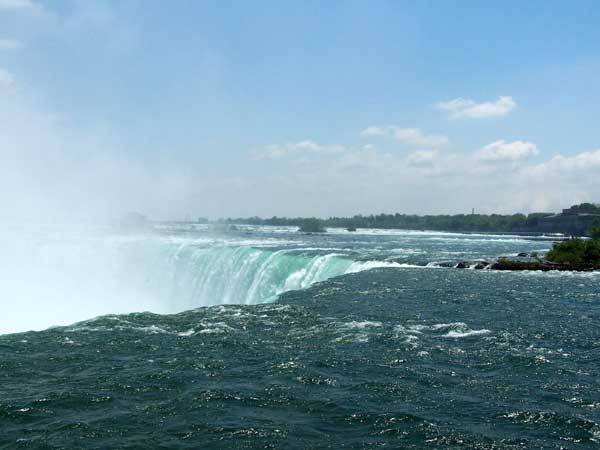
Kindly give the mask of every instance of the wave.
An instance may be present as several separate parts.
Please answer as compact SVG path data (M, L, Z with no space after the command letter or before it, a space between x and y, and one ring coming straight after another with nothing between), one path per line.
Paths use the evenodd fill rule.
M182 237L134 236L77 237L70 239L47 238L20 243L13 251L0 257L0 266L8 281L2 288L2 296L15 304L0 318L0 333L46 328L50 326L67 324L105 314L120 314L141 311L150 311L158 313L174 313L199 307L223 304L252 304L273 302L283 292L302 289L336 276L382 267L409 267L409 265L383 261L355 261L341 249L267 247L264 240L254 244L249 240L235 240L187 239Z
M409 325L397 325L395 329L397 336L404 337L406 342L413 343L418 340L420 335L428 335L431 337L457 339L480 336L491 334L492 332L487 329L471 329L463 322L454 322L450 323L443 323L428 325L423 324Z
M140 233L115 233L109 229L89 230L82 228L41 227L37 229L11 229L0 232L0 272L3 277L0 296L10 307L4 308L0 317L0 333L46 328L55 325L63 325L102 315L149 311L162 314L179 312L199 307L223 304L252 304L272 302L286 291L303 289L336 276L381 268L419 268L447 266L446 259L456 248L442 245L429 250L423 243L431 240L431 233L422 233L421 241L407 244L381 238L349 242L331 236L269 235L260 236L238 232L227 234L178 231L169 227ZM474 260L485 256L476 253L467 254ZM515 251L503 246L502 251Z

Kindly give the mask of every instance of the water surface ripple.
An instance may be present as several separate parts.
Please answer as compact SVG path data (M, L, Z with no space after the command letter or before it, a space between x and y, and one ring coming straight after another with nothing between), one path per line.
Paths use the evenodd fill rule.
M441 449L599 448L600 442L600 299L598 275L558 273L499 273L484 271L389 266L347 273L282 293L274 302L259 304L227 304L195 308L173 314L139 313L108 315L62 327L0 336L0 448L59 449L149 448L256 449L424 448ZM347 235L333 237L329 247L353 251L354 260L368 260L368 247L346 245ZM380 261L390 260L397 237L356 236L382 247ZM405 264L421 262L417 248L439 258L422 241L403 256ZM485 253L498 252L492 243L482 251L467 242L447 244L446 248ZM518 243L523 249L540 248L549 243L526 241ZM307 249L302 254L310 263L316 255L333 253ZM324 248L318 237L310 248Z

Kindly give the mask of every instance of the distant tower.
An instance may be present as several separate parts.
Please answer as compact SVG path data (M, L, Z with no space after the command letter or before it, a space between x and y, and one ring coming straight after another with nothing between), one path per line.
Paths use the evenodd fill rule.
M472 208L472 215L475 215L475 208Z

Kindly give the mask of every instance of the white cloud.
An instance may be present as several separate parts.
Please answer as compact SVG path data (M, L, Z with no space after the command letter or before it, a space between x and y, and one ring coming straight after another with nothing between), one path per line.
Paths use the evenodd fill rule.
M446 153L431 148L417 149L406 154L382 151L372 147L348 148L342 153L325 158L307 159L305 164L299 165L293 158L284 158L276 177L258 180L244 194L249 198L269 198L269 204L259 207L269 215L296 215L300 214L335 215L347 215L359 213L394 212L427 214L456 213L474 208L483 213L503 213L549 211L559 211L566 206L583 201L598 201L597 188L600 177L600 149L570 156L560 155L538 164L529 162L527 158L541 154L536 145L525 141L499 141L487 145L477 153ZM369 136L389 136L387 127L370 127L362 134ZM503 161L508 163L490 164Z
M30 0L0 0L0 9L10 10L23 9L34 9L38 7L37 5Z
M389 135L388 130L393 127L389 126L387 127L371 126L370 126L363 130L360 134L361 137L377 137Z
M539 154L539 150L535 144L530 142L522 141L507 142L503 140L498 140L484 147L476 153L476 158L482 161L488 161L492 162L501 161L515 161L525 159Z
M7 71L1 68L0 69L0 88L7 88L11 87L14 83L14 79L10 72Z
M253 152L254 159L277 159L289 156L301 156L311 154L333 154L345 152L344 146L340 145L323 145L311 140L306 140L295 143L287 143L282 145L276 144L269 145L261 150Z
M574 175L581 178L581 180L585 179L586 174L592 173L594 179L600 179L600 149L590 151L582 152L573 156L568 156L558 155L543 163L530 167L525 171L526 175L539 178L541 179L550 175L557 176Z
M408 156L407 161L409 166L418 167L428 167L433 165L438 152L435 150L420 150L412 153Z
M0 38L0 50L15 50L21 47L21 43L18 41L14 39Z
M49 41L66 44L66 49L73 48L71 43L78 42L82 45L94 45L87 51L91 55L97 55L98 51L108 50L111 54L120 55L130 52L138 43L138 27L127 20L126 16L116 14L109 2L93 0L79 0L69 1L67 7L63 8L54 7L51 2L45 2L37 0L0 0L0 13L7 11L14 14L7 16L8 20L14 22L15 33L10 36L2 35L3 28L0 23L0 50L13 50L36 41ZM102 35L104 39L96 40L97 35Z
M397 126L389 125L387 126L371 126L363 130L360 134L361 137L390 137L405 145L418 148L436 148L448 144L449 140L446 136L433 134L429 135L416 128L401 128Z
M448 112L451 118L477 118L500 117L509 114L517 105L511 96L501 96L494 102L486 102L478 103L471 99L459 98L444 102L441 102L436 105L437 108Z

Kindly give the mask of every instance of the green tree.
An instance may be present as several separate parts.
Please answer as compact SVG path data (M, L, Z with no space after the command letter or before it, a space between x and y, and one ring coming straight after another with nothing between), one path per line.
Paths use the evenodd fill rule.
M577 238L564 241L554 244L553 248L547 253L547 259L552 262L564 264L582 264L585 259L584 255L586 248L586 243L581 239Z
M600 240L600 224L596 222L595 222L593 226L590 229L589 233L590 237L594 240Z
M584 259L586 263L595 265L600 263L600 240L592 240L586 242L586 247L584 251Z

